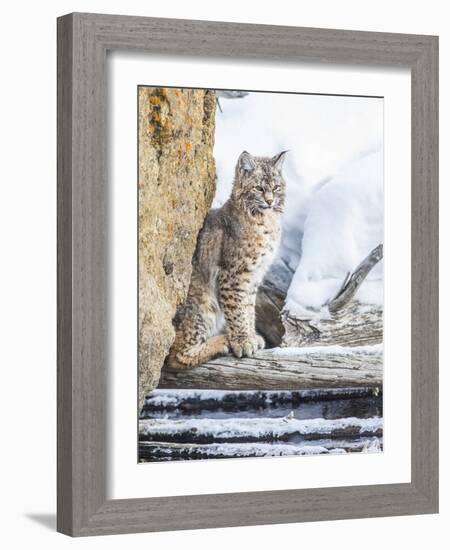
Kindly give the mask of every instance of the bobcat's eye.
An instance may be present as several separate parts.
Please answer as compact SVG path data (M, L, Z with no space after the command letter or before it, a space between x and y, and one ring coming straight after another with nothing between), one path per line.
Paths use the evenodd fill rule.
M256 188L255 186L255 190L259 192L263 192L264 191L262 187L261 186L257 186Z

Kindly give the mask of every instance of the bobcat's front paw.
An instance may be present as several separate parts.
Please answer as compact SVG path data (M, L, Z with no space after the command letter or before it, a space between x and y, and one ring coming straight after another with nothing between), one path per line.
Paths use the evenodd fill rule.
M263 349L265 346L264 338L256 334L250 336L242 337L234 339L230 339L229 346L234 355L239 358L244 357L252 357L259 349Z
M265 347L265 341L263 337L258 334L255 333L254 337L253 335L253 339L257 347L255 351L266 348Z

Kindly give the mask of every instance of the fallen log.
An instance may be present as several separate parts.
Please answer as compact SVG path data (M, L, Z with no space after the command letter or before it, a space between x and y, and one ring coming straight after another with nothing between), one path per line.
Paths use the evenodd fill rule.
M158 388L258 390L299 390L321 388L329 388L382 387L383 362L381 345L347 348L336 346L304 348L279 348L263 350L251 358L237 358L230 356L221 357L192 369L178 371L163 369Z

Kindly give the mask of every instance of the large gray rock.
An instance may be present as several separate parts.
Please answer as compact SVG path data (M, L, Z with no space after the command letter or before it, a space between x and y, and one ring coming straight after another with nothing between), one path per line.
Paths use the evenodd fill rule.
M180 89L141 87L139 91L139 407L141 407L146 393L155 388L159 380L161 369L175 335L172 321L177 307L186 297L191 275L191 261L195 248L197 236L214 196L216 176L213 154L216 100L214 93L209 91Z

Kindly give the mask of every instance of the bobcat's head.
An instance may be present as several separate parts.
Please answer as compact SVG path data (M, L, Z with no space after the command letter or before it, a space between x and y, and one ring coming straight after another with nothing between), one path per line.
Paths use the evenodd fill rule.
M236 175L233 188L232 197L246 211L253 215L271 211L282 212L284 206L286 185L281 173L281 169L286 151L281 152L273 157L255 157L246 151L243 151L239 157L236 167Z

